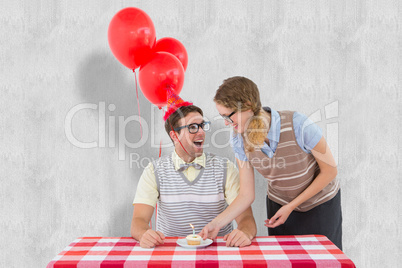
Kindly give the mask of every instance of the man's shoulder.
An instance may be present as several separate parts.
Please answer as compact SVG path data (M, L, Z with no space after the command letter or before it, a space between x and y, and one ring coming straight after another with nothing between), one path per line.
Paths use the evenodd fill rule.
M228 158L223 156L217 155L213 153L210 152L206 152L205 154L207 163L208 162L212 162L214 164L221 164L221 163L225 165L229 160Z
M172 155L170 154L166 154L168 155L164 155L157 159L155 159L152 161L151 162L154 167L156 167L164 165L170 163L171 160L172 162Z
M205 156L207 160L210 159L219 159L222 157L220 156L219 156L211 152L204 152L205 154Z

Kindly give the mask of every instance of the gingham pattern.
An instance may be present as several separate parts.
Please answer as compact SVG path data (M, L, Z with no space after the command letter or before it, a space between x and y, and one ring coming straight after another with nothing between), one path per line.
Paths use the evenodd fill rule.
M76 239L47 265L47 268L54 267L166 267L293 267L355 267L354 263L330 241L325 236L315 235L306 235L302 236L276 236L258 237L254 239L251 246L243 248L226 247L222 237L218 237L210 246L200 249L191 249L183 248L176 244L178 237L169 237L165 239L165 244L152 249L142 249L137 241L128 237L85 237Z

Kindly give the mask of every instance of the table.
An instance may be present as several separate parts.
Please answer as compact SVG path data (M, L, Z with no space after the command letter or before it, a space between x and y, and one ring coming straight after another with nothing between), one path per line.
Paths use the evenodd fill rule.
M250 246L242 248L226 247L222 237L218 237L209 247L197 249L187 249L176 244L178 237L167 237L164 244L152 249L145 249L140 247L137 241L129 237L82 237L75 240L52 260L46 268L57 267L177 267L304 267L355 267L353 262L325 236L317 235L301 235L299 236L263 236L254 238Z

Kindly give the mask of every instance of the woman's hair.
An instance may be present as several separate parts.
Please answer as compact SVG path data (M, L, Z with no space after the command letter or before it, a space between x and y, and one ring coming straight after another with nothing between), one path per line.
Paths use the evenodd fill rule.
M244 141L244 145L246 152L253 152L255 147L259 147L263 145L268 129L270 118L266 114L262 108L260 98L259 91L256 84L248 78L237 76L226 79L216 92L214 99L214 102L232 110L236 112L240 112L250 110L252 111L254 115L248 123L248 126L246 122L246 130L243 135Z

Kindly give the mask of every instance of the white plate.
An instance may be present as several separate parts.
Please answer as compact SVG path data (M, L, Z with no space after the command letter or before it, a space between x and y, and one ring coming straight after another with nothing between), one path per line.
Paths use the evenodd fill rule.
M213 243L214 242L210 239L202 240L200 244L201 245L188 245L186 239L178 239L177 242L177 244L181 246L181 247L193 249L201 248L206 247Z

